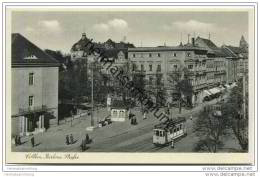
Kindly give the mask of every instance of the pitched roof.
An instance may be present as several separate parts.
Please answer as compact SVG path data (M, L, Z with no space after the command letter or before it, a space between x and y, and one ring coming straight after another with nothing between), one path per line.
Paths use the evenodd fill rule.
M202 41L208 48L213 49L217 48L217 47L211 40L199 37L198 38L197 36L196 41Z
M244 48L240 47L228 46L223 46L223 48L225 48L228 52L234 56L238 57L247 58L248 58L248 51Z
M19 33L13 33L12 36L12 46L11 50L12 54L12 67L20 67L39 66L58 66L60 65L58 61L57 61L42 50Z

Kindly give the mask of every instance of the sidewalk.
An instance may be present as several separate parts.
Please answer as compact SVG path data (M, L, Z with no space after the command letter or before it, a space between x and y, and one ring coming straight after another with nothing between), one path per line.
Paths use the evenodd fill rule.
M55 127L52 127L45 132L34 136L35 138L35 143L37 146L33 148L31 146L30 137L22 138L22 142L26 142L19 146L12 146L12 151L25 152L33 151L44 152L55 152L81 152L80 145L83 138L85 138L86 133L89 133L89 137L93 139L93 143L89 145L90 149L88 151L99 151L107 152L117 150L121 153L129 147L133 147L136 149L140 149L140 151L147 150L147 153L153 147L152 140L153 130L153 126L159 123L159 120L153 116L153 113L147 113L147 119L143 120L142 114L139 109L132 109L131 112L136 115L138 125L131 125L129 119L124 122L114 122L110 124L103 127L94 129L94 131L90 132L86 131L86 128L90 126L90 116L86 116L76 119L71 122L68 122ZM195 134L188 133L190 135L182 139L179 144L174 151L179 151L192 152L190 148L187 148L188 146L193 144L196 140ZM191 114L195 114L198 110L202 108L203 104L196 107L191 110L182 109L182 114L178 114L178 108L172 108L172 116L181 116L190 117ZM107 108L103 108L94 114L94 121L96 126L98 121L102 119L108 115ZM65 142L66 135L71 135L69 134L73 134L75 143L71 145L66 145ZM216 100L211 101L204 104L208 104L214 104ZM188 121L189 126L192 126L192 121ZM161 150L163 151L167 151L167 147ZM160 112L163 112L163 109L160 109ZM168 151L172 151L170 148Z

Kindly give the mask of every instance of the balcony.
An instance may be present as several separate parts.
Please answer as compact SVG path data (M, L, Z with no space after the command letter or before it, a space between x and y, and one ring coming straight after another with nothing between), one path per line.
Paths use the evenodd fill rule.
M41 105L43 106L36 106L25 108L19 108L19 114L28 114L32 113L41 112L47 111L47 106L45 105Z

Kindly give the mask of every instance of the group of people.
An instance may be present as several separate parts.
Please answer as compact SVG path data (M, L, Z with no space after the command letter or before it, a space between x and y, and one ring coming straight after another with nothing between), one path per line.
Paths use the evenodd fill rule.
M69 134L71 135L66 135L66 143L67 145L72 144L74 143L74 139L73 134Z
M89 144L93 141L89 138L89 136L90 135L86 134L85 139L82 139L81 148L82 151L85 151L87 148L87 144Z

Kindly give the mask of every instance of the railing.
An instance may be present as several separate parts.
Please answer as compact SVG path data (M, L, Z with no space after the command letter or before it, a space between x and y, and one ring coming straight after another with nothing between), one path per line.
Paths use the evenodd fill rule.
M19 108L19 112L20 114L29 113L38 112L43 111L47 111L47 106L45 105L41 105L43 106L36 106L25 108Z

